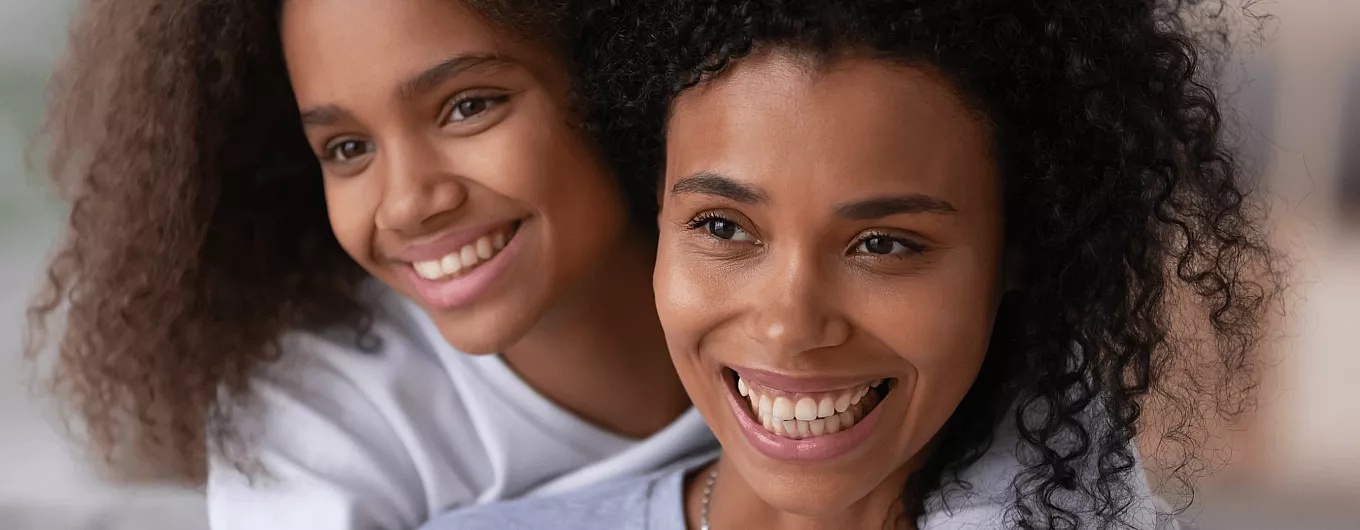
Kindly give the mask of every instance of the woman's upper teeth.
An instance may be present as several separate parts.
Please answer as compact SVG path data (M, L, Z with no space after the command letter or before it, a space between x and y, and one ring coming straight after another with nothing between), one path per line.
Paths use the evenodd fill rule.
M737 377L737 391L748 399L753 413L766 429L777 435L795 438L802 438L834 433L848 428L861 419L865 410L859 406L871 387L881 384L882 379L854 387L830 392L806 393L792 393L755 386Z
M413 263L413 267L419 276L428 280L435 280L454 276L483 262L488 260L505 247L508 237L508 229L503 229L484 236L437 260L418 261Z

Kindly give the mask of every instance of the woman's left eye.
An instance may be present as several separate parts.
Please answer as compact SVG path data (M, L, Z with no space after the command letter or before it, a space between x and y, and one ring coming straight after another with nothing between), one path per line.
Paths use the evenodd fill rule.
M904 255L921 253L925 250L919 246L901 239L879 235L872 235L861 239L854 249L860 253L878 255Z
M449 118L449 122L459 122L467 120L481 114L494 107L503 101L505 97L470 97L454 103L452 112Z

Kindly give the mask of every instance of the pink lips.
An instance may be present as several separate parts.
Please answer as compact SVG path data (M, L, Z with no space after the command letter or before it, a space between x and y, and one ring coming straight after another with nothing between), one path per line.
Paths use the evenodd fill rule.
M523 245L522 240L529 236L525 226L531 221L524 221L503 249L491 258L465 274L448 280L430 280L420 277L410 265L404 266L406 275L414 290L428 308L438 310L453 310L470 304L490 289L494 284L507 270ZM485 231L475 236L480 237Z
M832 434L797 440L778 436L766 430L752 418L748 409L735 394L730 385L723 384L729 389L726 393L729 404L748 442L764 455L773 459L784 461L816 461L829 460L845 455L863 444L872 433L883 406L877 406L851 428ZM833 381L812 381L817 385L829 384ZM743 374L750 373L744 370Z

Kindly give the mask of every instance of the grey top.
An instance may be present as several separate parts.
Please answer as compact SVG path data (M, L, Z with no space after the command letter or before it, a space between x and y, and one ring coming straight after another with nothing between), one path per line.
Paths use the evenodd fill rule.
M616 480L585 489L550 497L533 498L483 505L455 511L435 519L423 526L420 530L472 530L483 529L506 530L537 530L542 529L565 530L686 530L683 500L684 480L689 471L700 468L714 459L719 453L715 452L689 459L646 475Z
M476 506L448 513L429 522L420 530L624 530L686 530L684 507L684 481L688 474L716 458L717 452L694 457L649 474L605 483L561 495L526 499ZM955 491L927 500L927 513L918 522L918 530L969 530L1004 528L1008 510L1015 504L1011 485L1026 458L1014 427L999 428L995 442L985 455L959 475L973 487L967 491ZM1173 530L1178 528L1176 521L1159 509L1157 499L1150 493L1141 465L1128 478L1134 498L1127 514L1128 522L1140 530ZM1092 513L1078 501L1057 495L1052 500L1080 515Z

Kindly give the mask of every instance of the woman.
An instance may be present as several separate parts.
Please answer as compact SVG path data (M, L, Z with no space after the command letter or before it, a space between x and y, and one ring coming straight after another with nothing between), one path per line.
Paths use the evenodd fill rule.
M642 473L712 446L712 435L689 403L665 352L651 291L655 205L635 200L643 192L618 185L592 139L581 131L570 91L575 2L288 0L281 2L92 2L74 27L71 56L57 77L51 118L56 172L72 201L67 240L51 266L49 292L32 309L35 327L54 316L65 317L53 384L87 426L96 448L119 464L154 464L154 470L195 484L205 480L213 529L413 529L436 512L506 498L571 489L613 477Z
M639 128L640 150L662 174L659 255L653 284L672 359L691 398L723 444L720 458L697 458L663 472L561 496L481 507L432 522L426 529L519 528L933 528L1162 528L1174 525L1152 499L1134 443L1147 394L1154 392L1178 404L1237 405L1273 284L1273 261L1221 132L1213 92L1200 83L1194 41L1176 28L1193 5L1128 2L870 1L659 1L638 3L602 18L629 27L584 69L600 90L587 93L619 101L615 128ZM1218 387L1189 387L1169 373L1192 355L1179 325L1203 323L1221 358ZM1200 309L1171 327L1173 293Z

